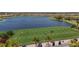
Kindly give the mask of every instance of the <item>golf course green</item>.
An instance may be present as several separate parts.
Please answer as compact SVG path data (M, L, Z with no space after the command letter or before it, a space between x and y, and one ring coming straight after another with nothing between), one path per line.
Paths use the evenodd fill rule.
M75 38L79 37L79 31L69 27L59 26L60 27L55 26L57 27L48 27L40 28L26 29L14 30L15 34L16 35L12 35L14 36L9 39L13 40L17 40L22 44L32 44L33 43L33 39L34 37L38 37L41 42L44 42L46 40L46 36L49 35L52 39L53 41L60 40L68 39Z

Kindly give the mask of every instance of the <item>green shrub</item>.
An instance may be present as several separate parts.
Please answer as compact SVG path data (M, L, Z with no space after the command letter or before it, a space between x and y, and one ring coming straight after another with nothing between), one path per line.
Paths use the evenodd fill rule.
M71 28L76 28L76 25L71 25Z
M8 35L11 36L15 35L14 34L14 32L13 31L9 31L5 33Z

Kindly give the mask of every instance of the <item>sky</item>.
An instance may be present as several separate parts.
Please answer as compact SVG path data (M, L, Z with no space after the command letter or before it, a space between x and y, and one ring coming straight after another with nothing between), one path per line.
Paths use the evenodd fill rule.
M16 12L20 12L18 11L23 12L78 12L79 10L79 1L77 0L0 0L0 11L2 12L9 11L12 12L10 11Z

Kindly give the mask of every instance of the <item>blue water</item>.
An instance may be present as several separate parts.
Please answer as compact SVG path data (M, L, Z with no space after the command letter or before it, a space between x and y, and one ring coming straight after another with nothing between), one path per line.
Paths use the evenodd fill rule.
M70 26L70 24L63 22L61 22L53 20L49 20L48 17L41 17L27 16L17 16L19 17L14 17L5 19L5 21L0 21L0 31L5 30L13 30L18 29L31 28L44 27L57 26L66 26L66 27Z

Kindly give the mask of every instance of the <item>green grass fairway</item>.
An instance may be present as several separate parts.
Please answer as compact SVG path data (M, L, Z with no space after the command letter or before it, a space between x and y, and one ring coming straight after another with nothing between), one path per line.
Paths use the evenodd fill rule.
M43 28L38 28L28 29L14 30L15 34L14 36L9 39L14 39L19 40L21 44L31 44L32 42L33 37L35 36L38 37L43 43L45 40L47 35L50 35L52 38L52 40L61 40L66 39L79 37L79 31L76 30L68 27L47 27ZM50 33L50 31L55 31L52 33Z

